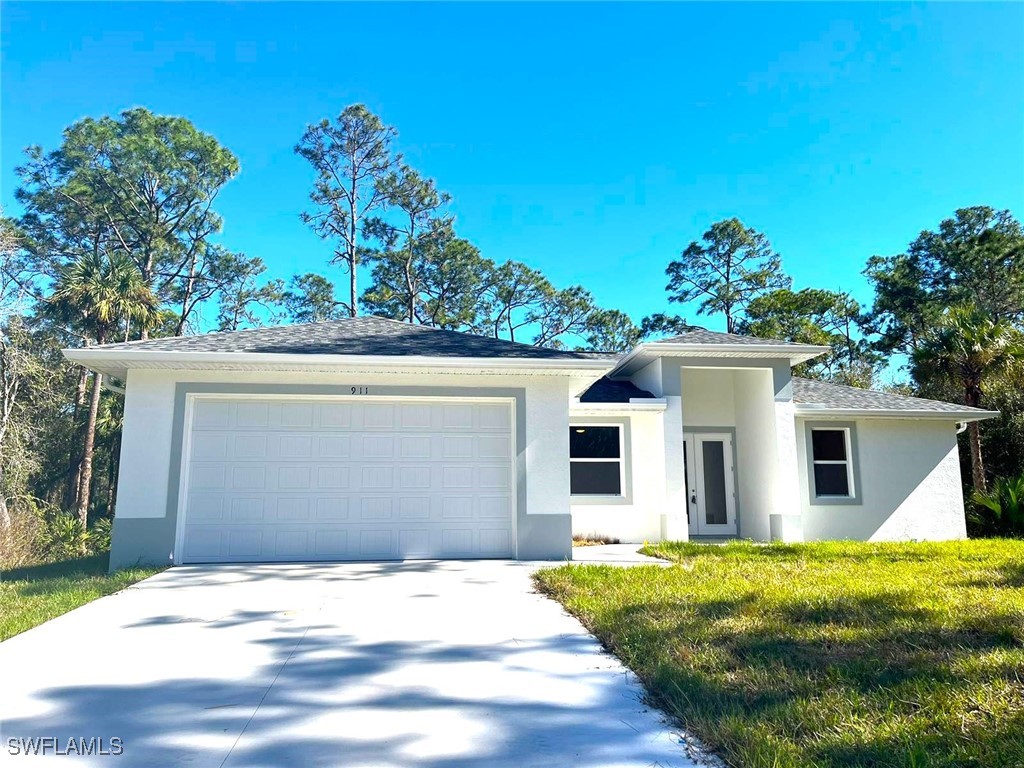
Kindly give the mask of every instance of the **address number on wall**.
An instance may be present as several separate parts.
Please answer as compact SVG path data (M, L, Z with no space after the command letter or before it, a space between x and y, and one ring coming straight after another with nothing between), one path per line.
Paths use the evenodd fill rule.
M365 386L353 386L349 388L352 395L369 395L369 387Z

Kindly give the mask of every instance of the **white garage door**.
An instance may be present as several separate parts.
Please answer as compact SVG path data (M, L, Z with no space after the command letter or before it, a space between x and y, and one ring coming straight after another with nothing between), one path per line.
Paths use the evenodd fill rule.
M511 406L503 402L203 397L192 400L190 437L186 448L181 562L242 562L509 557L514 556Z

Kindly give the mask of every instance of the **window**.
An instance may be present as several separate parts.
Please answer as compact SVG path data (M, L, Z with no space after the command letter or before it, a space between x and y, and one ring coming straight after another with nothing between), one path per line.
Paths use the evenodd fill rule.
M618 496L622 495L623 475L621 426L572 425L569 431L570 455L570 491L572 495L601 495Z
M853 498L855 494L851 445L851 430L847 427L841 428L811 428L811 445L813 480L813 495L817 498Z

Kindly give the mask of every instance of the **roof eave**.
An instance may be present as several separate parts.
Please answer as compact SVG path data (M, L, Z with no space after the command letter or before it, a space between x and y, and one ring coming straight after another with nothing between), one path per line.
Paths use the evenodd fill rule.
M794 344L741 344L737 343L719 344L705 344L670 342L648 342L638 346L621 358L609 373L609 377L630 375L659 357L716 357L724 359L740 357L759 359L786 359L791 366L808 361L830 351L830 347L818 345Z
M667 407L667 401L662 398L633 398L628 402L581 402L578 398L574 398L570 406L570 415L574 416L583 415L625 415L639 413L664 412Z
M980 410L943 411L923 409L838 408L820 404L796 403L795 408L796 415L803 417L811 416L821 418L855 418L918 419L941 420L956 422L972 422L997 417L1000 412Z
M476 370L550 372L600 374L614 366L615 360L576 358L505 358L380 355L346 355L279 353L113 350L97 348L70 348L62 350L66 358L88 368L120 377L127 370L135 368L159 368L244 370L291 370L307 368L321 370L363 368L431 369L436 368Z

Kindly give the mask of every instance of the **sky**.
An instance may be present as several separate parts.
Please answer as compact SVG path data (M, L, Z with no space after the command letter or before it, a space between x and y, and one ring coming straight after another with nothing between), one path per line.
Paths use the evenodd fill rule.
M399 131L397 145L411 164L452 195L457 231L493 260L519 259L542 271L557 285L583 284L603 307L622 309L634 318L669 309L711 329L724 329L724 321L666 301L664 267L715 221L734 216L767 235L796 286L847 291L868 304L872 293L861 273L871 254L892 255L960 207L983 204L1024 213L1024 4L885 4L873 3L449 4L4 2L0 6L0 199L7 214L17 214L15 170L27 145L57 148L63 128L83 117L109 115L134 106L187 117L239 156L241 170L216 203L225 223L220 243L266 261L271 278L316 270L343 284L344 272L327 264L332 249L299 221L311 185L312 169L292 151L306 126L361 101Z

